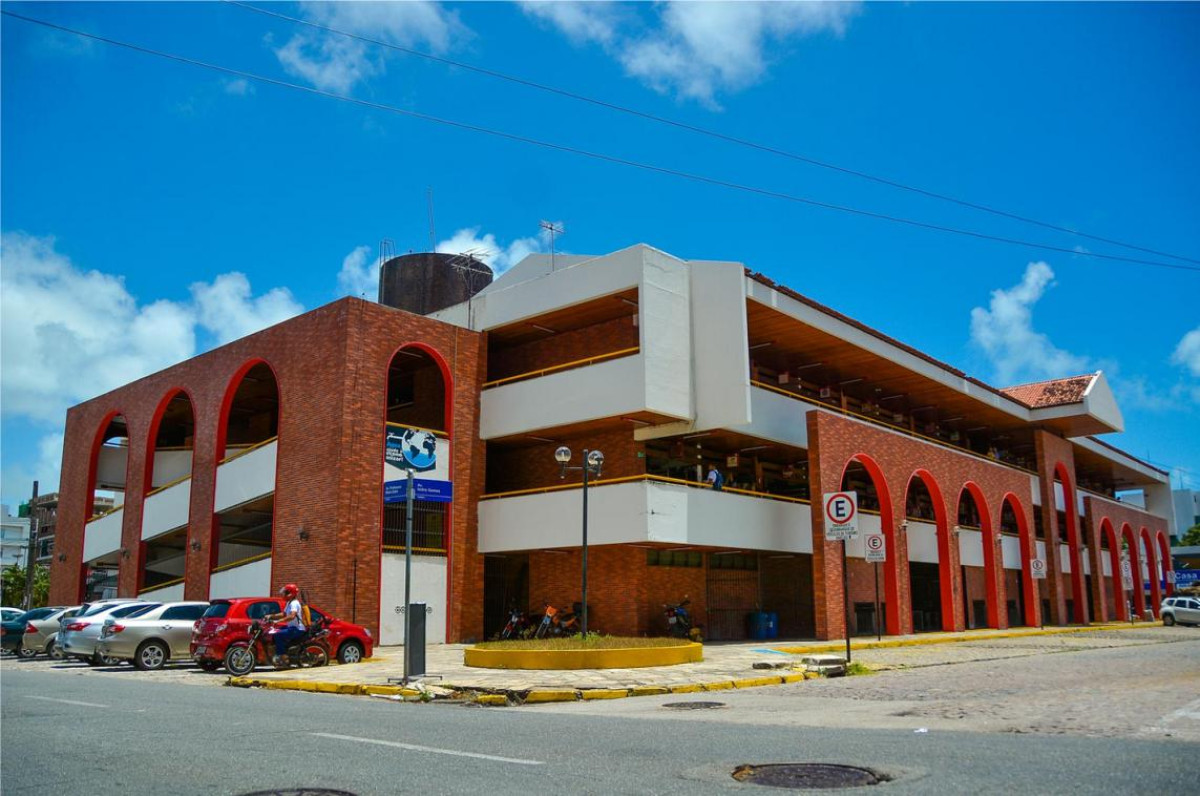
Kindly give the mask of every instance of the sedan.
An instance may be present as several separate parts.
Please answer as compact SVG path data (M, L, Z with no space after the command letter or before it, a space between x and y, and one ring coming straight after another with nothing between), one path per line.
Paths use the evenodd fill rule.
M104 620L111 618L115 619L130 618L158 607L161 603L133 602L124 602L115 604L96 605L65 623L59 632L58 642L65 656L76 658L93 666L104 664L110 665L120 662L114 659L103 659L95 649Z
M12 607L0 607L0 622L6 622L13 621L26 612L24 609Z
M57 644L57 635L63 622L72 618L82 612L83 606L73 606L66 608L56 608L53 613L39 619L26 619L22 645L24 649L42 652L52 658L61 659L63 656Z
M103 658L131 661L139 670L157 670L173 659L189 659L189 645L194 624L210 605L206 602L176 602L163 604L134 618L119 619L113 618L106 619L101 628L95 652Z
M25 637L27 630L35 621L42 623L53 620L53 626L57 630L57 616L64 612L65 608L57 607L42 607L23 612L13 619L3 621L0 642L4 651L16 654L22 658L31 658L43 650L42 646L35 646L28 644Z

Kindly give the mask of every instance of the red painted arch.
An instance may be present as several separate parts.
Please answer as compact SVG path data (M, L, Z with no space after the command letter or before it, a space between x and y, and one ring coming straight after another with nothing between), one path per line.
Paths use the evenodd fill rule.
M990 511L981 488L974 481L967 481L963 488L975 502L981 521L982 541L984 564L986 600L987 626L991 628L1000 628L1000 604L998 588L999 578L1003 576L997 548L998 536L992 525Z
M1154 535L1156 541L1158 545L1158 552L1163 572L1163 576L1166 583L1166 592L1164 596L1172 596L1175 590L1168 573L1173 572L1173 563L1170 552L1170 548L1166 533L1162 530L1157 530Z
M384 383L385 393L387 388L387 372L401 351L407 349L417 349L428 355L437 366L442 376L444 393L443 419L446 433L451 445L451 481L454 481L455 442L454 433L454 380L449 365L440 351L426 343L419 341L408 341L397 346L387 361ZM446 590L445 637L449 641L451 637L455 555L453 549L455 512L453 499L447 506L445 525L446 565ZM385 394L382 422L383 426L380 437L379 474L378 481L380 500L378 527L379 531L379 570L377 574L381 598L383 578L382 570L383 558L383 525L385 505L383 501L383 467L386 445L387 403Z
M282 429L282 418L283 398L277 371L266 359L256 357L245 361L234 373L228 382L223 396L219 414L215 454L215 461L219 464L225 457L229 415L233 401L245 375L252 369L260 364L265 365L270 371L275 384L276 392L279 402L277 425Z
M1021 580L1024 621L1027 627L1035 627L1039 625L1039 610L1036 584L1032 576L1031 560L1035 557L1036 546L1031 528L1023 506L1015 494L1010 492L1005 494L1002 500L1002 511L1004 503L1009 505L1017 521L1022 576Z
M1121 576L1120 563L1120 548L1119 541L1113 526L1109 518L1105 517L1101 522L1100 529L1100 537L1108 539L1108 554L1111 573L1110 579L1116 615L1115 620L1124 621L1128 619L1128 609ZM1103 577L1102 570L1098 574ZM1100 540L1096 540L1098 545Z
M844 482L849 466L856 461L864 466L875 488L880 504L881 529L885 537L887 552L887 560L884 566L884 605L891 607L886 616L886 632L890 635L899 635L901 631L900 621L899 566L894 528L892 518L892 506L888 486L881 467L872 457L864 453L856 453L848 459L844 466L838 482L839 488Z
M1064 512L1066 517L1068 553L1071 564L1070 582L1074 608L1074 615L1071 620L1084 625L1087 621L1087 608L1084 584L1083 564L1080 549L1077 513L1078 509L1073 485L1067 467L1061 462L1057 462L1054 467L1054 473L1063 486ZM1051 573L1056 577L1060 573ZM1054 498L1053 493L1050 498Z
M945 505L944 497L936 478L927 470L919 467L910 477L905 490L905 502L914 479L919 479L929 492L934 507L939 569L939 598L943 630L949 632L955 631L954 569L951 560L950 530Z
M195 405L190 393L182 387L175 387L168 390L156 408L150 424L147 440L142 494L143 504L149 492L153 491L153 477L157 447L157 436L163 416L166 410L175 397L182 394L187 398L194 428L196 418ZM141 540L140 533L136 562L137 581L135 594L140 593L144 585L146 541ZM195 458L195 446L193 442L192 453L192 460L189 466L189 473L194 472ZM186 573L186 557L191 549L189 545L185 550L185 575ZM189 500L189 509L188 526L191 527L190 506Z
M1156 618L1159 616L1161 603L1163 598L1161 593L1160 580L1158 569L1158 555L1148 528L1142 527L1139 534L1139 538L1144 545L1146 556L1146 566L1151 589L1151 600L1150 611Z
M128 416L123 410L114 409L105 414L94 436L89 456L89 462L87 488L84 495L85 505L81 513L84 518L84 524L81 530L80 575L78 586L78 599L81 603L85 597L87 565L83 558L83 547L82 542L86 537L86 528L93 515L99 453L106 439L105 433L113 420L119 416L125 420L127 433L129 426ZM133 458L127 455L126 476L126 487L129 480L129 469ZM125 560L122 556L118 561L118 584L120 580L120 568L124 565L120 562Z

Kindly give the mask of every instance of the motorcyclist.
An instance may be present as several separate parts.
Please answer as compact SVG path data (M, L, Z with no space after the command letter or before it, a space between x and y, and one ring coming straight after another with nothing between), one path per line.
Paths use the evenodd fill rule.
M273 636L275 647L273 662L276 666L286 663L286 652L289 645L306 631L303 609L299 596L300 591L296 584L288 583L281 588L279 593L287 601L282 613L267 615L266 620L279 624Z

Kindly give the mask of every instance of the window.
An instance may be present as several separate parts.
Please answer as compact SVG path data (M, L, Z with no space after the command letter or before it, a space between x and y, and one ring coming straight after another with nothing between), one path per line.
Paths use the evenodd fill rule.
M273 601L253 602L247 609L246 614L249 619L261 619L270 614L281 612L279 604Z
M155 604L137 604L128 606L124 606L113 611L109 615L114 618L134 618L143 615L160 606L162 604Z
M699 568L703 566L703 557L700 552L686 551L652 550L647 550L647 566L663 566Z
M211 604L203 613L202 618L223 618L227 616L231 603L225 602Z
M37 608L26 613L20 618L24 621L43 619L47 617L59 609L51 608Z
M758 556L754 554L733 554L729 555L713 554L709 558L709 569L738 570L758 570Z
M167 609L163 614L161 618L164 620L195 620L200 618L205 612L206 606L200 605L188 605L186 606L175 606Z

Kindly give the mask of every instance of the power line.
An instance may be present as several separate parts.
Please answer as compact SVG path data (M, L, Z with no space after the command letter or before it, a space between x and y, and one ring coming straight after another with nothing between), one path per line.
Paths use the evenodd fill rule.
M381 40L259 7L239 0L222 0L227 4L251 11L429 60L622 113L730 143L859 178L890 187L1043 228L1146 253L1199 264L1200 259L1145 247L1051 223L900 182L710 129L632 108L517 76L435 55Z
M989 241L1086 257L1194 272L1200 272L1200 267L1087 251L1027 241L942 225L831 203L783 192L730 181L537 139L465 122L444 118L344 95L190 58L86 32L1 9L0 14L34 24L141 53L238 77L438 124L597 160L697 182L791 202L937 231Z

